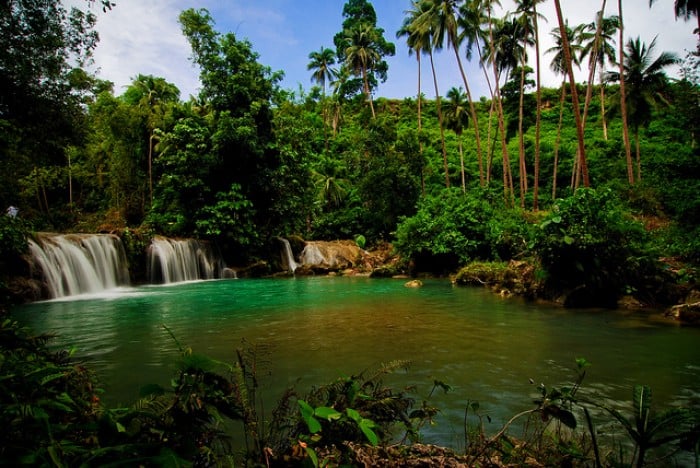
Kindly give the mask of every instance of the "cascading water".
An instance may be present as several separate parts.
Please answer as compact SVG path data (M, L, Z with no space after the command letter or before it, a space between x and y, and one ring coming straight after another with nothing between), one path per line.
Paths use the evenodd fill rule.
M282 258L282 263L283 267L286 267L288 272L293 273L295 272L299 265L295 260L291 246L288 240L284 238L279 238L279 239L283 246L281 254Z
M173 283L206 279L214 279L224 276L225 265L209 245L194 239L173 239L161 237L154 237L148 251L148 275L150 283Z
M49 297L54 298L90 293L95 293L129 284L129 274L125 252L119 236L103 234L74 234L60 235L41 233L36 235L36 241L29 239L29 248L34 264L41 270L47 286Z

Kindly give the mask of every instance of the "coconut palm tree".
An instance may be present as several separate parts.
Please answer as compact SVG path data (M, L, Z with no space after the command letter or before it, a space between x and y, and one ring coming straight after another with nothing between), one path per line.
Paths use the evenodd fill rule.
M381 54L376 45L376 30L369 24L365 24L361 23L345 31L345 37L348 42L345 50L346 62L349 68L355 74L361 76L363 84L363 91L369 104L373 118L377 117L374 109L368 77L368 70L372 68L381 58Z
M432 45L434 50L441 50L444 45L453 49L468 100L471 117L474 124L475 140L478 157L481 158L481 141L476 110L472 97L469 84L463 66L460 51L461 42L458 24L459 8L460 0L423 0L430 4L430 8L421 15L417 20L419 23L423 22L429 24L432 31Z
M461 178L462 190L466 194L466 182L464 162L462 138L463 129L467 127L469 122L468 99L467 95L463 92L461 88L452 87L447 94L447 99L445 107L445 118L446 126L455 132L458 139L459 152L460 158Z
M624 49L621 44L624 44L624 28L623 15L622 0L618 0L619 36L619 76L620 90L619 94L622 124L623 138L627 167L628 181L631 186L635 183L630 141L629 132L626 98L627 96L624 69Z
M627 96L625 101L628 107L627 114L634 133L637 168L637 181L641 181L641 173L639 129L648 125L651 120L653 108L669 104L663 93L667 90L668 80L664 72L665 68L678 62L679 58L674 53L662 52L658 57L653 58L654 49L656 44L656 38L647 46L638 38L627 41L623 65ZM618 72L611 72L607 74L609 81L620 81L620 76ZM610 111L617 111L614 107Z
M524 208L525 200L525 195L528 190L527 170L525 154L523 122L524 122L524 94L526 71L528 57L526 48L537 45L535 36L537 16L536 15L535 4L543 0L516 0L516 10L514 13L515 20L520 26L522 47L520 50L520 67L519 104L518 127L519 153L520 181L521 197L521 207ZM539 103L536 111L539 119ZM539 62L539 54L537 51L537 59Z
M332 49L322 47L317 51L311 52L308 57L311 60L307 66L307 70L312 71L312 75L311 80L321 85L323 95L325 98L326 90L326 83L331 81L337 74L336 70L332 68L336 61L335 53Z
M504 198L507 203L514 204L514 195L512 177L506 139L504 111L500 91L500 77L503 71L508 67L517 65L517 61L512 62L504 52L508 51L510 48L504 44L504 40L508 38L508 34L504 30L504 21L500 21L494 20L492 14L494 6L500 6L499 0L478 0L478 8L486 11L488 20L488 42L489 46L488 51L485 57L485 61L491 64L495 81L495 87L494 99L498 120L498 127L500 135L502 156L504 192ZM498 28L494 28L494 23Z
M153 180L152 173L154 142L156 138L158 126L162 124L165 114L169 106L178 101L180 93L179 89L173 84L168 82L163 78L150 75L143 75L139 74L133 81L131 87L141 93L138 105L147 109L148 116L147 123L149 135L148 144L148 158L149 192L150 203L152 206L153 200Z
M569 40L567 36L564 19L561 8L560 0L554 0L555 8L560 29L565 60L565 64L569 78L572 98L572 102L576 126L578 145L578 159L583 177L584 186L589 187L590 183L585 152L585 146L583 130L583 125L579 105L579 101L573 69L573 60Z
M488 32L482 27L487 21L486 15L480 7L478 1L472 0L468 0L460 6L457 20L460 33L459 41L466 45L466 57L468 61L472 59L472 51L475 47L478 54L478 58L485 77L492 101L493 103L493 89L486 69L483 65L483 61L484 55L481 43L485 44L488 37ZM478 151L477 156L479 174L480 186L484 186L488 178L488 173L486 179L484 176L483 159L482 154ZM490 134L491 128L491 111L489 117L488 129ZM486 140L490 142L490 135ZM486 154L491 154L488 150Z
M597 68L599 72L600 99L601 107L601 117L604 139L608 139L606 116L605 115L605 82L604 78L606 65L614 65L617 63L616 58L616 50L613 44L615 43L614 35L619 26L619 16L613 16L603 18L601 12L603 12L607 1L603 0L602 8L597 14L597 20L587 25L588 32L595 31L595 33L589 41L584 45L583 52L583 56L589 56L589 68L590 72L588 89L592 91L593 77ZM586 98L586 103L584 107L584 114L586 113L591 97L589 92Z
M551 35L556 45L548 49L545 53L553 53L554 56L550 64L550 68L555 74L563 76L561 87L559 119L557 129L557 134L554 149L552 199L556 199L558 162L558 154L560 146L564 107L566 100L566 83L567 69L562 30L558 26L552 30ZM570 51L569 55L577 67L580 67L580 63L583 49L581 44L585 34L584 30L585 25L579 25L572 29L565 20L564 29L566 37L569 38L568 44Z
M436 30L434 23L428 19L433 18L427 14L432 7L432 5L429 0L421 0L417 6L415 13L421 12L412 16L413 19L408 27L409 32L413 37L414 46L429 56L432 75L436 98L436 107L438 119L445 176L445 183L446 187L450 188L449 169L444 132L444 122L442 110L442 105L434 62L433 47L435 42L433 38Z
M539 181L540 159L541 121L541 75L540 52L539 23L539 19L545 18L537 12L537 4L544 0L522 0L518 5L519 10L524 14L524 18L531 20L531 23L535 49L536 90L536 114L534 178L533 205L533 210L538 211ZM522 98L521 100L521 115L522 113ZM523 71L526 70L523 63ZM524 80L520 82L524 85Z
M318 51L314 51L309 54L310 63L307 66L307 70L312 71L312 75L311 80L319 83L322 87L322 100L321 105L322 109L325 150L328 151L328 139L326 127L327 125L326 94L326 83L331 80L337 75L337 71L331 67L335 64L335 53L332 49L321 47Z
M396 34L397 38L405 37L409 48L409 55L415 53L417 61L417 124L419 139L419 149L421 156L423 153L422 128L422 98L421 83L422 67L421 56L430 46L430 35L416 27L416 20L430 7L426 1L414 1L411 4L412 9L404 11L405 17L401 27ZM421 169L421 184L423 193L425 193L425 184L423 172Z

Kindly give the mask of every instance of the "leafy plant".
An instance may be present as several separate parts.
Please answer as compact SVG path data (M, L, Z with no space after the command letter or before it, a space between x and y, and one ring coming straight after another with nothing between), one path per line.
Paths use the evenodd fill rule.
M634 446L634 450L628 464L640 467L645 465L648 455L652 450L666 445L679 443L679 447L695 452L696 460L698 456L700 439L700 411L687 408L673 408L656 414L652 408L652 392L650 387L646 385L635 385L632 394L632 413L629 417L613 407L594 401L590 403L607 411L624 429ZM666 458L675 451L666 452Z
M641 225L624 212L619 203L610 190L580 189L568 198L558 200L549 214L538 226L531 246L539 258L543 269L547 274L546 283L551 292L558 292L583 288L579 298L595 298L598 304L578 303L574 305L614 305L619 294L640 281L635 275L640 271L634 263L650 257L650 252L645 250L648 238Z

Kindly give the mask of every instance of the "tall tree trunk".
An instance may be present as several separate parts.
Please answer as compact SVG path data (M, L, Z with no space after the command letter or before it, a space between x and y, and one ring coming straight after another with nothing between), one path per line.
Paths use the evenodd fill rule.
M463 193L466 193L466 185L465 170L463 152L463 147L462 136L461 131L458 135L458 145L460 157L461 177L461 184Z
M487 145L488 145L486 159L487 157L487 165L485 177L484 174L482 162L482 158L478 158L480 178L480 184L482 187L489 184L492 159L493 155L493 146L491 141L492 121L494 106L494 94L489 75L485 66L481 66L488 87L491 100L491 104L489 109ZM480 63L483 63L483 55L479 41L477 39L476 44Z
M495 96L499 130L501 141L503 172L504 196L504 201L512 206L514 205L514 195L511 170L506 140L506 136L504 118L504 114L500 92L498 67L496 61L492 59L493 70L495 81ZM488 13L489 27L489 43L491 50L491 56L495 58L493 31L490 4L487 9Z
M453 41L453 47L462 79L465 86L465 90L469 104L470 112L472 120L472 127L474 128L477 157L479 166L481 169L482 163L482 153L480 133L478 118L475 105L472 98L467 78L464 71L461 59L456 41ZM479 180L483 187L483 177ZM480 168L480 174L482 172Z
M371 95L370 89L368 81L367 72L365 67L362 67L362 75L365 93L370 106L373 119L376 118L375 110L373 105L373 101Z
M559 118L557 130L557 134L555 142L554 153L553 178L552 191L552 200L556 199L558 163L558 157L561 140L561 132L563 124L563 115L566 96L566 81L564 80L561 85L560 108Z
M422 131L422 106L421 83L422 63L420 58L421 52L416 52L418 72L417 87L417 124L418 130L419 152L422 161L423 150ZM425 182L425 177L423 165L421 165L421 186L422 194L426 195Z
M641 172L641 165L640 148L639 131L639 127L635 126L634 130L635 144L636 157L637 169L637 177L636 182L638 183L642 181Z
M533 2L534 22L535 43L536 63L536 122L535 145L534 181L533 198L533 210L538 212L539 204L538 198L539 192L540 153L541 125L541 109L542 105L541 90L540 50L539 38L538 15L536 7L537 2Z
M525 197L528 190L527 177L527 173L525 157L524 136L523 126L524 116L524 93L525 71L524 58L521 67L520 85L519 108L518 132L519 154L519 165L520 199L521 208L525 208Z
M631 186L635 183L634 177L629 134L628 119L626 101L626 90L624 72L624 28L623 17L622 0L618 0L619 22L619 63L620 95L623 137L626 159L627 163L628 181Z
M148 164L149 186L149 192L150 206L153 207L153 188L152 165L152 160L153 144L154 134L152 131L149 138L148 157Z
M603 132L604 140L607 141L608 139L608 132L606 119L605 112L605 86L603 81L601 78L600 83L600 92L601 114L601 119L603 128Z
M436 102L442 150L445 176L445 182L446 188L450 187L449 171L446 148L445 141L443 119L441 107L441 101L435 68L432 51L429 54L434 85L436 96Z
M590 185L585 152L585 146L583 128L577 88L573 71L571 52L569 40L566 33L566 28L561 10L560 0L554 0L564 50L566 66L569 77L570 86L572 95L572 102L576 126L578 141L579 158L585 187L589 187Z
M486 179L486 185L490 185L490 181L492 162L493 156L495 149L496 135L492 141L491 135L492 131L492 123L495 104L495 101L492 94L491 105L490 103L488 122L488 134L487 139L488 145L487 156Z

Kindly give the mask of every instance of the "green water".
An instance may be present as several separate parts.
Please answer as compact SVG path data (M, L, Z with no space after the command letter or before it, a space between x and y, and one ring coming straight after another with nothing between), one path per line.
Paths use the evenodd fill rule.
M447 280L430 280L420 289L404 288L404 281L359 278L322 277L266 280L224 280L128 289L91 298L35 303L14 309L15 316L36 330L58 333L57 346L77 346L78 355L90 363L106 390L104 400L111 404L128 404L137 398L139 387L146 383L168 384L178 348L162 327L164 323L182 343L213 357L231 362L236 348L261 345L263 393L272 402L292 383L303 392L311 387L397 359L411 360L410 371L390 377L392 385L416 385L419 395L427 396L435 378L454 386L453 392L430 399L442 410L436 426L427 431L426 440L459 447L463 439L462 416L468 400L478 400L494 421L488 428L495 429L515 413L531 407L531 398L536 390L528 379L558 386L572 381L575 358L584 357L592 363L582 390L623 407L635 383L651 384L658 406L700 405L700 329L683 328L649 314L601 310L576 311L500 298L484 289L453 287Z

